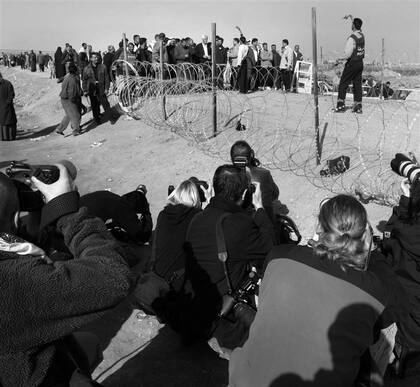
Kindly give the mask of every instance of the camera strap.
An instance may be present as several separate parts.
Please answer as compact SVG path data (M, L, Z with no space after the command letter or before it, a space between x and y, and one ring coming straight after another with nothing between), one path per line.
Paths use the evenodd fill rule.
M233 289L228 270L227 265L228 254L226 246L226 243L224 235L222 226L224 221L227 217L231 215L230 213L224 213L218 220L216 224L216 231L217 251L219 260L222 264L226 281L228 288L229 294L233 294Z

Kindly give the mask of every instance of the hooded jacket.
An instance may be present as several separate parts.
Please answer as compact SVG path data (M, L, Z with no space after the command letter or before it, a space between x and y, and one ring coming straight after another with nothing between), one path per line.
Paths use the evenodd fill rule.
M177 205L168 205L160 212L158 216L154 240L155 246L155 272L164 278L169 281L175 271L185 268L186 258L184 247L185 240L187 231L191 221L194 216L202 210L200 209L179 204Z
M53 199L43 208L43 214L50 220L55 219L58 231L63 234L66 245L73 256L73 260L53 263L46 258L42 250L9 234L0 234L0 306L2 313L0 321L0 386L5 387L33 387L41 385L47 374L49 369L53 368L57 342L86 324L100 317L127 296L135 279L122 256L122 251L105 227L102 221L88 216L85 208L79 209L78 192L71 192Z

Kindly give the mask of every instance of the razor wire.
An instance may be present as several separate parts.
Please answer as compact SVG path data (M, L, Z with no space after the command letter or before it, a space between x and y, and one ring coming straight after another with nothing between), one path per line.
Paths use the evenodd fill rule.
M169 130L185 138L207 154L229 162L229 149L235 141L242 139L249 143L265 167L290 172L307 178L313 185L335 193L344 192L355 194L367 202L371 201L384 205L396 205L399 195L399 178L390 170L389 163L396 152L420 152L419 102L408 98L384 100L365 98L363 104L364 114L360 115L349 112L335 114L332 109L337 101L329 79L319 81L319 128L321 143L321 165L316 165L314 117L315 106L312 95L280 92L273 90L280 75L279 69L255 68L251 76L251 86L258 91L250 94L241 94L236 91L237 69L218 65L213 79L210 64L199 65L187 63L163 66L163 74L159 64L147 63L130 63L119 60L114 63L113 100L128 115L158 129ZM343 174L328 170L328 161L342 157L350 157L350 164ZM217 132L213 133L213 103L215 95Z

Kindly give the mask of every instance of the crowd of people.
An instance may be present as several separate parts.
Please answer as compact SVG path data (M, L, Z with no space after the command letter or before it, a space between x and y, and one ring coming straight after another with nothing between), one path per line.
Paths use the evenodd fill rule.
M267 42L260 45L257 38L248 41L244 35L233 39L233 46L229 49L225 48L223 37L215 36L215 52L212 56L212 47L206 34L202 36L201 43L195 44L191 37L169 39L163 32L155 35L154 45L148 46L147 39L137 34L133 36L133 43L126 39L119 42L118 51L111 44L104 53L94 51L92 46L83 42L78 52L67 42L64 51L58 46L53 60L54 75L62 85L60 96L65 115L55 132L62 135L71 122L73 136L81 134L80 126L82 114L87 113L87 108L82 102L83 95L89 98L94 124L99 125L107 118L114 124L120 115L111 108L106 96L113 91L110 90L111 80L123 74L130 74L130 70L122 60L138 71L139 75L147 76L151 68L155 76L164 79L171 76L171 71L175 73L176 80L209 78L212 83L211 65L214 59L217 66L217 76L220 88L227 86L244 94L255 91L261 86L287 92L298 90L293 76L297 62L303 59L299 45L294 45L294 50L290 47L288 39L283 39L280 52L274 43L269 51ZM338 88L337 107L333 110L338 113L346 112L345 100L348 87L352 82L354 102L352 112L362 114L362 83L363 61L365 53L365 37L361 30L362 20L356 17L352 22L352 33L346 42L345 57L345 64ZM40 71L44 70L45 55L40 52L38 58L32 51L28 56L31 70L35 71L38 62ZM201 67L201 73L195 73L188 70L188 63ZM13 141L16 137L16 131L11 124L12 133L1 138ZM393 94L388 84L382 90L386 99ZM220 75L227 73L227 81L220 82ZM11 64L5 53L3 59L4 63ZM175 64L176 68L165 67L164 64ZM102 105L105 114L99 113ZM23 63L24 54L21 58Z
M53 69L53 59L48 53L44 53L40 50L37 55L32 49L30 52L22 52L19 54L9 54L2 52L3 65L7 67L12 67L19 66L23 69L27 69L33 72L36 72L38 67L38 71L43 72L47 69Z
M229 386L303 386L306 380L315 386L363 386L372 373L369 348L379 337L380 329L397 324L394 371L402 376L419 361L420 321L417 310L420 285L418 239L420 207L420 168L401 154L393 161L395 169L404 176L401 200L387 224L384 241L375 239L364 207L355 197L341 194L320 202L316 232L305 247L293 238L294 222L286 216L279 203L280 190L269 171L261 167L252 148L244 141L238 141L231 146L231 163L218 166L210 183L191 177L168 189L167 203L159 214L154 228L148 200L149 194L144 184L122 196L103 190L80 196L75 185L76 169L69 161L58 165L58 180L45 180L45 175L34 172L31 181L22 181L21 165L15 173L0 174L0 261L2 321L0 357L0 382L2 386L65 386L76 374L92 387L91 373L102 357L98 339L91 333L79 332L85 324L99 318L128 296L142 308L179 333L185 345L207 340L211 348L229 360ZM140 262L148 269L140 275L131 269Z

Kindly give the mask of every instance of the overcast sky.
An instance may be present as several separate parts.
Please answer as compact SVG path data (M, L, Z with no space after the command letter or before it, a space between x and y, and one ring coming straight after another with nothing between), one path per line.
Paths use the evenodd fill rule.
M181 1L170 0L162 1L151 1L93 0L79 1L57 0L52 1L22 0L0 0L0 47L4 49L28 49L53 51L68 42L78 49L82 42L92 44L95 50L104 50L108 44L117 45L124 31L130 40L135 33L148 38L150 43L156 33L163 32L170 37L192 37L197 43L203 33L211 34L211 22L217 22L217 34L225 38L225 45L231 46L231 39L238 35L235 25L240 26L247 39L256 37L262 42L279 44L283 38L288 38L291 44L299 43L305 58L312 58L311 7L315 6L317 10L318 45L322 47L324 58L334 58L342 55L346 38L350 32L350 23L342 18L347 14L362 18L364 24L362 29L366 36L367 58L380 60L381 40L385 39L386 58L393 61L420 62L420 0L398 0L388 1L378 0L348 1L340 0L330 1L284 0L270 1L247 0L233 1L222 0L204 1L199 0Z

